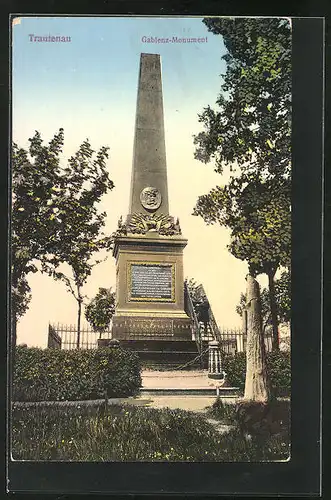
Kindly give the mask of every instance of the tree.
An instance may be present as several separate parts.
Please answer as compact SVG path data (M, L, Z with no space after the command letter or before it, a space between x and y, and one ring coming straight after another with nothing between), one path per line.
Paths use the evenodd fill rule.
M246 356L246 372L244 398L245 401L251 401L263 403L267 403L270 398L270 392L267 374L265 350L262 327L262 317L260 295L258 282L249 274L246 279L247 281L247 289L246 293L247 301L246 305L248 313L248 326Z
M276 280L275 285L276 294L278 307L279 321L281 323L286 323L290 321L291 317L291 276L289 270L286 270L281 273L280 277Z
M202 298L201 293L201 284L199 284L193 279L195 278L190 278L190 279L186 281L187 287L190 294L193 306L196 314L198 313L198 306L201 301Z
M59 157L63 143L63 130L60 129L47 146L43 146L40 134L36 131L34 136L29 139L30 144L27 151L14 143L12 149L12 195L11 226L11 276L12 298L11 304L12 326L12 348L16 346L16 327L18 319L26 312L31 298L31 292L27 279L28 274L37 272L37 262L45 259L52 250L53 242L56 233L55 222L52 217L53 211L51 204L53 194L59 183L58 177L60 172Z
M96 331L101 335L109 328L110 322L115 312L115 292L113 292L111 288L99 288L99 290L95 297L88 304L85 309L85 316L87 320L92 327L94 331Z
M16 342L16 322L20 314L24 313L28 304L29 289L26 277L29 273L38 271L38 261L41 271L64 281L70 291L78 302L78 335L77 344L79 348L81 310L83 301L82 288L97 261L90 260L94 253L110 245L110 238L104 236L101 231L105 221L106 213L98 213L97 205L103 194L114 187L107 171L105 161L108 156L108 148L102 147L93 159L94 152L86 139L75 154L69 159L67 165L63 167L60 160L64 139L63 128L48 144L44 145L39 131L30 140L30 146L28 151L13 145L12 162L12 239L11 252L13 301L13 346ZM71 276L60 269L61 264L67 264L71 269Z
M29 304L32 298L31 293L31 289L26 278L21 276L17 282L17 286L12 288L12 308L15 313L15 318L18 320L25 314L29 307Z
M102 229L105 223L106 212L99 213L97 206L103 195L113 188L115 184L110 180L105 161L108 157L108 148L102 147L93 159L94 152L86 139L77 151L69 160L61 175L61 182L54 200L53 218L56 222L56 239L53 256L42 264L42 271L46 272L57 280L62 280L77 302L78 307L77 320L77 349L80 345L80 333L82 306L84 298L82 288L91 274L93 268L101 260L92 260L93 255L101 250L109 247L111 238L103 234ZM59 269L60 264L67 264L70 268L70 274Z
M289 271L282 271L282 272L279 278L275 280L275 294L277 306L278 318L278 323L286 323L290 321L291 313L291 284ZM263 329L264 331L267 325L271 324L270 302L269 289L265 288L262 288L260 293L262 318L263 322ZM236 307L236 311L241 317L246 306L246 294L241 293L239 304Z
M216 111L208 105L198 117L205 129L193 138L196 145L195 158L205 163L213 161L217 172L222 173L225 166L229 166L232 173L228 186L217 187L207 195L199 197L194 214L202 216L207 223L219 222L231 229L230 251L235 257L248 262L249 272L254 276L262 272L268 274L273 333L273 348L278 348L277 306L275 300L274 277L279 266L288 266L290 258L290 189L291 149L291 35L289 21L282 19L226 19L212 18L203 20L212 33L222 35L227 52L223 57L227 65L220 94L216 101Z
M192 214L201 216L207 224L212 224L217 222L221 225L229 228L231 232L231 239L228 248L234 256L248 263L249 273L253 276L263 273L267 274L269 282L269 305L273 330L273 348L278 349L278 315L275 294L274 277L279 266L289 267L291 242L290 236L291 224L290 199L288 192L289 184L278 182L278 189L272 189L273 182L243 174L242 176L231 179L227 185L222 187L217 186L206 195L200 196Z
M211 32L222 37L227 53L221 57L227 64L220 93L216 101L216 111L208 105L199 116L199 121L204 124L205 130L197 135L194 141L197 146L195 157L205 163L214 160L218 172L222 173L224 165L228 165L232 170L236 165L242 170L254 173L258 172L267 176L289 178L291 162L291 27L288 20L273 18L208 18L203 21Z
M264 288L260 292L261 305L262 323L263 327L263 331L265 331L266 326L271 323L269 298L269 294L268 289ZM242 317L243 313L246 308L246 293L241 293L240 297L240 301L236 308L236 312Z

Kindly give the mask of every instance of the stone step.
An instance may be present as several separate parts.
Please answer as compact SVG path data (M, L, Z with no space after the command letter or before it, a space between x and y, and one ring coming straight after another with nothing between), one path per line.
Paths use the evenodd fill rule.
M202 396L211 395L218 395L223 397L227 397L231 398L238 397L239 393L239 388L233 387L220 387L217 392L217 387L185 388L169 388L140 388L140 395L144 396L153 395L183 395L181 396L190 395Z
M123 348L127 348L132 349L139 352L145 351L152 352L184 352L197 353L197 345L195 341L191 340L157 340L153 339L147 340L121 340L120 344Z
M191 340L160 340L152 339L148 340L124 340L120 341L120 345L124 348L130 349L136 352L145 366L162 367L168 367L172 369L175 367L184 365L188 363L192 362L192 367L196 368L200 367L200 359L194 360L198 355L198 349L195 341ZM206 365L207 357L205 354L204 359L204 365Z
M162 371L165 374L171 371L178 369L178 371L180 371L182 366L186 364L184 363L180 364L176 362L177 363L169 363L165 364L159 363L149 363L143 362L144 368L149 368ZM199 362L195 362L185 366L186 371L187 370L194 371L197 369L201 368L201 364ZM204 364L202 367L206 368L208 364Z

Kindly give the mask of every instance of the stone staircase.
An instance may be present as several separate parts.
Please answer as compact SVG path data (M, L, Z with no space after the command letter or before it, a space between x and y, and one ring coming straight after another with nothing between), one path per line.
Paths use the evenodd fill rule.
M236 387L230 387L225 380L218 381L208 378L207 370L198 369L192 370L172 370L167 371L147 370L142 370L142 387L139 394L146 396L179 396L183 397L190 396L220 396L224 398L237 398L240 390Z
M142 362L143 366L155 369L170 370L188 363L187 369L194 369L206 367L208 362L207 353L202 357L202 365L200 360L197 345L194 340L164 340L151 339L147 340L120 340L121 347L135 351L139 356ZM203 349L207 351L207 343L203 343Z

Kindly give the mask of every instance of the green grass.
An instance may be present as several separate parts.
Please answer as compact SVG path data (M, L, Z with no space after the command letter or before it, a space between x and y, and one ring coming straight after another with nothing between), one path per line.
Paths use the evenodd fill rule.
M209 416L218 420L225 424L230 424L230 425L234 423L236 419L235 404L231 403L224 403L221 398L217 398L215 402L212 406L208 408L207 413Z
M37 407L23 408L14 408L12 416L12 457L17 460L97 461L245 461L286 460L289 455L289 445L288 436L271 436L263 441L254 438L247 438L236 428L222 436L207 420L206 416L183 410L159 409L120 405L111 405L106 408L59 407L54 405L48 408Z

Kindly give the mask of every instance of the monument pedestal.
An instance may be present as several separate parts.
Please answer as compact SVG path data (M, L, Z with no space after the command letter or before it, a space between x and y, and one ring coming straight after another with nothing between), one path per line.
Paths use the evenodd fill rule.
M175 220L169 213L167 173L164 126L161 69L160 55L156 54L141 54L138 87L129 211L125 221L120 218L114 237L113 255L116 260L116 295L115 314L112 321L112 338L120 340L123 346L135 350L145 362L180 365L194 360L198 355L196 343L192 339L192 321L184 310L183 250L188 242L182 236L179 220Z
M191 340L192 336L192 331L191 320L188 318L181 318L181 319L169 317L150 317L114 316L112 333L114 338L121 340L144 340L150 338L150 339L167 340Z
M144 235L129 235L116 237L113 254L116 259L117 282L116 289L116 312L113 318L112 337L121 340L142 340L146 339L167 340L192 340L192 321L187 315L184 310L183 250L187 243L187 240L177 235L173 236L164 236L150 230Z

